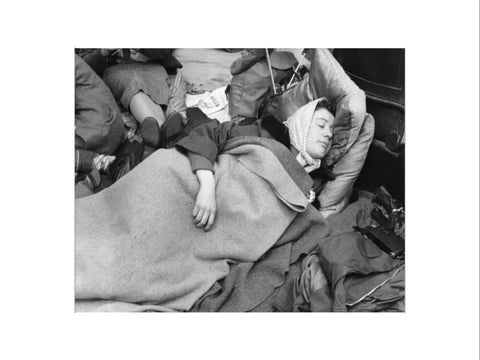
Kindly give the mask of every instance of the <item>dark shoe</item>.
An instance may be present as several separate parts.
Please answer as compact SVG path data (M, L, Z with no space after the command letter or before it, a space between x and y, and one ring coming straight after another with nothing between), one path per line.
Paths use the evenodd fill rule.
M126 140L115 152L116 160L109 166L109 173L111 180L116 181L125 175L129 172L143 160L144 151L146 147L145 144L138 141L132 141Z
M151 117L147 117L141 124L140 135L145 143L147 145L152 147L156 149L160 146L160 128L155 118Z
M232 63L230 67L230 71L232 75L236 75L247 70L252 66L258 62L264 57L266 56L266 49L246 49L241 53L241 57L237 59ZM273 50L269 49L269 53Z
M187 107L186 104L186 92L187 94L186 83L184 79L183 79L181 71L178 71L174 82L171 87L166 114L167 120L174 112L180 113L184 115Z
M176 143L184 134L185 124L185 120L181 114L176 111L168 116L166 121L162 125L160 129L160 148L170 148L174 147Z

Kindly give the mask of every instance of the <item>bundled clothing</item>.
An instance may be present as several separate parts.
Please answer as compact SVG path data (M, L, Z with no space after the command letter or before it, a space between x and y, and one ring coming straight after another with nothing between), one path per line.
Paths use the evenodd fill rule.
M303 261L303 274L295 281L285 284L275 300L275 307L282 311L317 311L321 312L370 311L404 311L405 283L405 263L403 259L394 259L378 248L374 243L355 232L339 234L325 239L320 239L318 248Z

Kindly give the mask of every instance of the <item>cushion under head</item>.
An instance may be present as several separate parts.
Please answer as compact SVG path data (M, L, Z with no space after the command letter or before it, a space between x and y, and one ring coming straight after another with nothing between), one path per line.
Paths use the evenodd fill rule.
M328 49L312 49L307 52L307 59L311 62L310 71L301 82L281 95L273 106L275 115L279 120L284 121L303 105L321 97L326 97L330 102L334 110L334 115L332 147L323 161L327 166L334 165L333 170L336 179L328 182L321 192L319 199L322 213L326 216L342 211L347 204L353 186L363 166L374 132L374 119L366 113L366 95L349 77Z
M278 100L274 114L282 121L286 121L297 109L309 102L325 96L333 106L335 113L332 147L325 160L328 166L337 162L351 147L358 136L366 114L366 99L365 94L349 77L328 49L312 49L307 52L307 57L311 62L310 71L301 82L283 94Z

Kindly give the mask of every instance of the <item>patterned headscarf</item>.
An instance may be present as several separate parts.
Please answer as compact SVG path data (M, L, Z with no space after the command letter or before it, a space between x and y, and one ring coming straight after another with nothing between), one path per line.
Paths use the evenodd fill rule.
M326 98L321 98L310 102L300 108L285 121L284 123L289 129L290 142L299 152L296 158L299 163L303 166L308 173L320 167L321 163L321 159L313 159L306 151L307 136L313 119L314 112L316 111L318 103L321 101L326 101Z

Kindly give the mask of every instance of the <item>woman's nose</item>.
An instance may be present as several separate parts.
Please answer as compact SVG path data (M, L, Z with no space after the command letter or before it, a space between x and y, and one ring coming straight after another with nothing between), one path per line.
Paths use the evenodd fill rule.
M327 137L330 139L332 138L332 132L330 127L329 126L326 130L325 135Z

